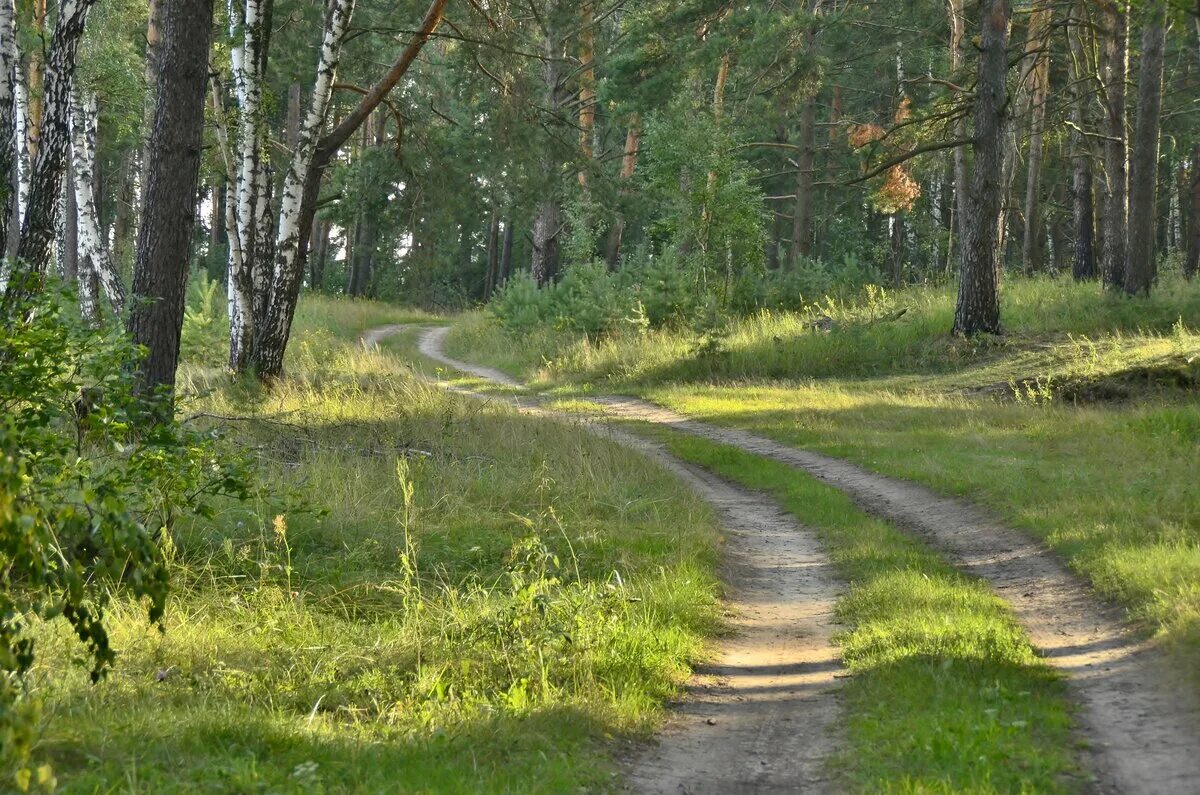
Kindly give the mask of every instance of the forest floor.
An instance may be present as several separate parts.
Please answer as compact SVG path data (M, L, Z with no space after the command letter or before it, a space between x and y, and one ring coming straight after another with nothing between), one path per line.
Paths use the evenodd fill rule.
M398 357L361 347L363 330L399 322L431 322L430 316L376 304L307 297L301 306L284 380L267 392L251 383L231 383L221 367L223 330L189 320L181 379L191 422L220 428L258 460L262 487L250 503L218 503L212 519L177 520L166 539L173 585L162 632L147 624L144 607L118 598L107 617L118 661L108 677L94 686L78 664L78 642L55 621L40 627L31 694L44 708L37 758L52 765L61 792L222 793L552 792L613 790L620 780L611 748L653 733L694 667L706 661L706 640L721 631L717 517L668 471L625 447L565 423L546 423L496 403L482 406L422 382ZM209 312L190 312L220 318L220 295Z
M1155 302L1129 302L1054 281L1009 286L1011 334L966 352L938 330L946 299L929 293L879 297L867 312L843 308L832 333L818 333L801 318L759 318L733 330L718 346L696 344L698 335L664 334L600 342L536 339L522 346L503 339L479 344L486 320L469 318L452 332L451 347L459 357L494 362L532 378L536 389L556 395L558 406L657 421L692 437L667 443L675 453L786 499L797 466L844 490L873 513L909 531L943 561L989 584L1016 616L1045 663L1065 674L1090 782L1088 789L1173 792L1198 773L1187 749L1199 738L1194 681L1200 561L1194 481L1200 420L1194 389L1200 339L1182 318L1195 318L1200 292L1188 285L1166 285ZM662 405L593 398L604 389L642 394ZM818 370L819 379L778 381L777 367L799 374L807 364ZM813 523L811 503L795 510L800 521ZM971 497L983 511L937 493ZM1054 788L1037 776L1020 780L1039 789ZM898 326L897 305L909 318ZM854 671L849 642L844 657ZM899 479L928 484L932 492Z

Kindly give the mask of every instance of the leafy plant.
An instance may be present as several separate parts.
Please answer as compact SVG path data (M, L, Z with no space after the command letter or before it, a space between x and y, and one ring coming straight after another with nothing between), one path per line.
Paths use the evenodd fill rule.
M32 630L37 623L60 619L68 623L84 647L93 682L100 679L116 658L105 625L106 608L117 593L144 602L150 622L161 621L168 588L168 574L160 541L166 539L177 516L184 511L206 514L210 495L248 495L249 471L243 458L225 451L215 434L191 430L170 418L170 407L161 396L141 394L130 364L138 353L120 336L106 337L73 321L56 295L16 309L0 342L0 568L5 573L0 592L0 752L20 787L46 778L25 767L32 747L37 704L24 697L23 677L36 659Z

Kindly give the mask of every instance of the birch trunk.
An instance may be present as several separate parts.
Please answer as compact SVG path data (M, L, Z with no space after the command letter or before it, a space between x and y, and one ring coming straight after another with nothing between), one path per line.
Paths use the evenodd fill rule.
M103 239L97 215L94 187L95 181L96 130L98 114L96 98L92 96L85 100L76 96L73 103L71 133L75 204L77 213L80 253L97 279L115 314L119 315L124 309L126 297L125 290Z
M71 91L77 58L77 48L83 33L87 12L96 0L64 0L60 6L47 61L40 140L31 170L29 199L23 220L14 269L14 280L5 296L11 295L18 276L23 283L16 293L31 294L40 289L53 257L53 244L60 206L59 200L70 146Z
M254 313L255 293L253 275L256 258L256 242L260 155L259 146L263 138L261 114L262 80L258 69L261 63L260 50L263 40L262 0L245 0L243 8L237 8L238 0L230 0L231 56L235 92L239 113L239 127L236 217L239 258L231 262L230 319L231 331L229 365L234 372L244 372L250 364L256 320Z
M310 106L298 130L297 143L281 188L279 220L273 248L275 253L266 316L255 340L255 365L261 377L273 377L281 373L283 357L304 267L299 251L309 230L302 227L301 218L307 182L313 170L317 147L324 125L343 44L354 8L354 0L330 0Z
M11 186L13 173L17 165L17 78L20 65L15 26L15 13L14 0L0 0L0 177ZM18 203L11 187L4 191L2 207L3 215L0 219L0 258L7 251L9 228L9 221L18 210ZM4 291L7 281L7 261L0 264L0 294Z

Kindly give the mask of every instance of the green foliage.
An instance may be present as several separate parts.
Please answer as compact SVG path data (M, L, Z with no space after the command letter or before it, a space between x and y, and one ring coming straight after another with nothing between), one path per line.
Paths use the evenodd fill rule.
M181 359L216 364L221 363L228 336L228 318L222 284L208 277L207 271L199 271L190 281L187 288L181 339Z
M219 494L246 496L248 475L242 458L222 451L215 436L190 430L167 418L171 406L157 397L139 395L131 366L135 353L121 337L106 338L75 323L57 300L44 300L18 308L0 341L0 568L5 573L0 601L0 763L26 779L23 764L31 750L33 705L22 701L22 677L35 662L34 626L58 618L68 623L83 646L92 681L98 680L116 659L106 625L106 610L115 593L144 602L150 622L162 620L169 580L161 547L180 512L206 512L206 497Z

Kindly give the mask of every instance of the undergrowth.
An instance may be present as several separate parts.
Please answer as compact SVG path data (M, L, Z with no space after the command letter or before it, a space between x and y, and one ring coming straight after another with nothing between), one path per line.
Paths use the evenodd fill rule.
M31 676L47 707L37 754L51 762L63 792L91 792L121 782L127 791L438 792L603 790L615 786L606 738L643 735L657 723L661 701L674 693L717 622L713 517L659 470L616 446L571 427L522 417L499 406L481 407L417 382L395 358L359 347L356 336L366 327L428 318L367 303L311 299L302 304L284 381L270 391L228 380L213 364L221 354L211 350L181 372L191 423L224 423L258 459L269 488L257 503L219 505L211 519L178 523L167 552L173 584L160 631L148 630L135 605L114 599L109 627L117 658L109 678L96 686L63 662L72 654L70 638L51 624L40 628L43 656ZM306 506L274 496L287 491L308 495Z

